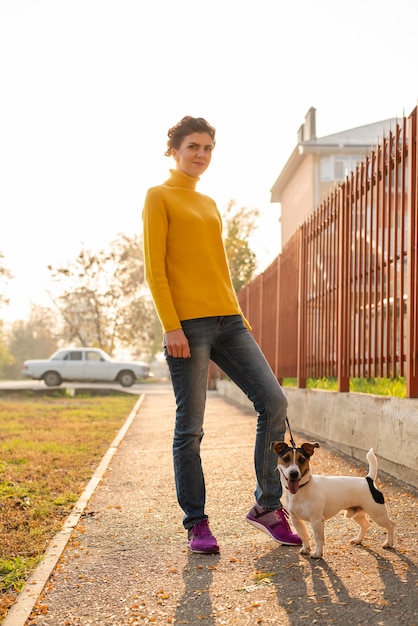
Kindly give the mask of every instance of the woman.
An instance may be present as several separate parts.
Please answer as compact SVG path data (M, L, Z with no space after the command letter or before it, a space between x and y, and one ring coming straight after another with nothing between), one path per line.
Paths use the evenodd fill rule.
M280 502L282 491L277 467L277 456L270 448L270 443L284 438L287 401L275 376L251 334L249 325L242 315L232 284L223 243L221 217L214 201L194 190L199 178L209 166L215 145L215 130L205 119L186 116L168 132L167 156L174 158L176 169L170 171L170 178L161 185L148 189L143 212L145 265L146 276L164 332L164 348L177 405L173 445L174 472L178 502L184 513L183 524L188 533L188 545L194 553L214 553L219 551L218 542L211 532L205 510L205 485L200 454L204 418L209 360L214 361L250 398L258 415L254 456L256 476L255 504L246 517L247 521L279 542L288 545L301 545L300 537L292 532L287 521L288 515Z

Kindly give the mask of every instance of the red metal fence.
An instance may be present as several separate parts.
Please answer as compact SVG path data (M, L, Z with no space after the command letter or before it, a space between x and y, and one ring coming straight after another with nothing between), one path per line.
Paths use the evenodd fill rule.
M243 311L250 321L256 338L278 379L297 376L299 387L305 387L307 378L338 377L339 391L349 391L349 378L407 377L407 397L418 397L418 301L417 278L418 263L417 176L417 108L408 118L404 118L389 135L329 196L294 235L271 265L253 281L242 289L238 296Z

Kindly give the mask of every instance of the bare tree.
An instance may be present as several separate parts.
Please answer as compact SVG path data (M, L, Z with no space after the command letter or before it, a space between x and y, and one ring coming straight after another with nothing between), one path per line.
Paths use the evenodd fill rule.
M3 262L4 256L0 251L0 307L5 304L9 304L9 298L5 296L5 291L7 288L9 280L13 278L11 271L5 267L4 268Z
M224 226L224 242L233 284L236 294L247 283L251 281L257 268L257 263L256 254L251 249L249 243L249 238L256 227L256 222L259 216L259 210L246 207L237 208L235 201L231 200L228 204L223 214Z
M54 293L50 295L64 322L64 337L69 342L75 342L81 345L96 346L102 348L111 356L116 347L129 347L134 356L150 355L154 328L155 313L144 276L142 241L138 236L131 237L121 234L110 245L109 250L102 250L96 253L85 249L81 250L75 261L60 267L49 267L54 286Z
M6 378L11 379L20 378L23 364L26 359L35 358L48 358L51 354L57 350L59 342L59 332L57 315L52 309L33 304L29 317L27 321L14 321L8 334L8 346L13 362L4 367L4 373Z
M6 338L3 329L3 324L0 320L0 378L9 378L7 371L7 369L13 365L14 360L8 348Z
M13 358L8 349L2 322L0 319L0 378L4 377L6 368L12 365L13 361ZM3 263L4 256L0 251L0 308L9 303L9 299L6 295L9 280L13 278L11 271L4 266Z

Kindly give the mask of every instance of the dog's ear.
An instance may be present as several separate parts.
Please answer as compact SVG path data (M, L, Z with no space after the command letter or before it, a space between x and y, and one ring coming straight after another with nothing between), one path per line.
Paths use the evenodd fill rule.
M314 449L320 447L318 443L314 442L316 443L303 443L301 446L301 447L305 453L309 456L312 456L314 453Z
M282 454L285 449L289 448L288 444L287 443L283 441L275 442L273 441L270 445L270 449L275 451L277 455L278 455Z

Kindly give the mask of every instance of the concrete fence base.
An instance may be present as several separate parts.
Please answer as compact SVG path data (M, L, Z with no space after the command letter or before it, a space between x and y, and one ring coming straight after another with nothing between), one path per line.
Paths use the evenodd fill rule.
M285 387L284 390L289 402L288 417L293 432L305 436L307 440L323 442L351 457L365 463L365 455L372 446L378 458L380 470L418 489L418 399L404 399L355 393L342 393L326 391ZM252 406L247 397L232 382L220 379L217 383L217 392L245 406Z

